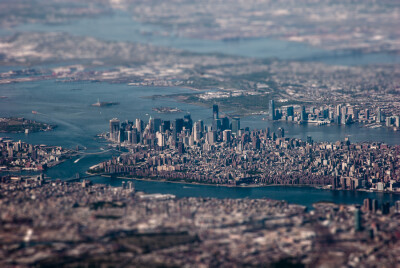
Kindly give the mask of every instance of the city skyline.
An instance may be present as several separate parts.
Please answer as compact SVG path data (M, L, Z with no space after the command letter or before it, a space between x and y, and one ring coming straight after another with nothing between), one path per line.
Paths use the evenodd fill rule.
M398 267L400 263L400 63L399 1L263 0L240 1L148 0L90 0L86 1L46 0L2 0L0 4L0 223L0 267L338 267Z

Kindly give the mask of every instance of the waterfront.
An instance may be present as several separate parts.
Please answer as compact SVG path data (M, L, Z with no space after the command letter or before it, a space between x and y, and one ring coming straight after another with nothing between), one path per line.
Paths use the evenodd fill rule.
M183 116L185 112L190 112L194 120L205 119L206 125L211 123L211 114L208 108L186 104L178 103L172 99L155 99L142 97L165 93L183 93L190 89L176 88L136 87L117 84L78 82L63 83L54 81L41 81L39 82L0 85L1 95L8 95L7 99L1 100L0 113L4 116L18 116L59 125L54 131L39 133L33 133L28 135L3 133L0 136L35 144L60 145L67 148L86 147L88 153L100 153L87 155L74 164L74 158L46 171L46 175L56 179L66 179L75 177L76 173L84 174L89 167L118 154L116 151L104 152L100 148L106 149L107 145L104 140L97 138L97 134L108 131L108 122L112 117L117 117L121 120L140 118L147 121L150 115L167 119L172 119ZM342 192L316 189L308 187L284 187L276 186L256 188L232 188L197 185L191 185L146 181L135 181L137 190L152 193L171 193L180 197L187 196L196 196L226 198L259 198L284 199L291 203L297 203L309 206L313 203L319 201L332 201L338 203L361 203L365 197L375 198L380 201L396 201L399 195L391 194L356 192ZM263 121L261 116L251 116L241 119L241 126L259 129L269 127L273 130L283 126L287 132L287 136L305 139L308 135L317 141L335 141L350 136L351 142L372 141L379 141L391 144L400 144L400 139L398 134L385 128L371 129L359 127L355 125L342 127L332 126L309 126L277 122ZM181 108L183 113L173 114L159 114L153 111L151 107L157 107L162 105ZM121 105L101 108L89 106L98 99L119 102ZM94 182L120 185L121 180L110 180L109 178L93 177ZM32 114L32 110L38 111L38 114Z
M137 87L120 84L81 82L67 82L49 80L35 82L0 85L0 93L8 98L0 100L0 115L5 116L17 116L57 125L54 131L42 133L22 134L1 133L0 137L8 136L14 139L34 144L60 145L67 148L87 148L85 152L90 153L74 164L75 159L69 160L52 169L46 171L46 175L64 180L75 177L76 173L84 174L89 167L119 154L115 151L106 151L107 144L95 136L108 130L108 121L112 118L116 117L123 121L139 118L147 122L150 116L173 120L189 111L195 121L201 119L207 124L211 124L211 115L208 108L181 103L169 98L143 98L158 94L174 94L190 92L192 90L175 87ZM400 63L400 56L387 54L364 54L350 55L345 53L320 50L304 44L264 38L233 41L223 41L201 40L161 34L162 29L153 25L146 25L136 22L127 15L118 13L117 15L101 18L76 20L76 22L56 25L34 24L25 24L0 35L7 35L16 32L63 32L80 36L90 36L103 40L136 42L188 50L197 53L226 53L231 55L262 58L274 57L285 60L295 60L316 61L330 64L347 65L359 65L377 63ZM324 200L340 203L360 203L366 195L381 201L396 201L397 195L357 192L334 192L306 187L283 187L277 186L257 188L231 188L196 185L185 185L160 182L136 181L137 190L148 192L172 193L178 196L206 196L222 198L230 197L239 198L247 197L252 198L265 197L275 199L284 199L289 202L309 205L314 202ZM241 118L241 126L253 129L263 129L270 127L272 132L282 126L285 130L286 136L305 140L309 135L316 141L334 142L349 137L352 142L384 142L391 145L400 144L400 134L383 127L375 129L363 128L357 125L341 126L318 126L266 121L261 119L266 116L256 115ZM151 109L160 106L178 107L184 112L175 114L158 114ZM102 101L119 102L120 105L100 108L90 106L98 100ZM93 177L94 182L108 183L112 185L120 185L121 181L98 177ZM24 68L20 66L9 67L5 66L0 68L3 72Z

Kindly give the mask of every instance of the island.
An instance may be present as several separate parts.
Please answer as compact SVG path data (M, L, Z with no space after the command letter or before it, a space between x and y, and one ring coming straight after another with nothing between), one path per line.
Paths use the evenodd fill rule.
M110 120L110 134L103 136L111 142L110 146L124 147L130 151L98 164L89 169L88 173L106 176L126 178L229 186L305 185L322 188L347 190L400 192L400 176L399 145L392 146L382 143L351 143L348 138L334 143L326 142L314 142L310 136L305 140L286 137L283 127L273 133L269 128L260 130L240 127L240 118L220 117L218 105L213 105L213 121L211 126L205 126L202 120L193 123L190 115L170 121L151 117L147 125L140 119L122 123L117 119Z
M31 120L23 118L16 118L12 117L10 118L6 118L2 117L1 119L0 117L0 133L23 133L23 132L27 133L31 132L48 131L53 130L56 126L57 125L52 125Z
M119 102L101 102L98 100L97 102L92 104L91 106L96 107L104 107L116 105L119 105Z
M182 110L176 107L175 108L169 107L155 107L153 108L152 109L152 110L157 112L160 113L177 113L182 112Z

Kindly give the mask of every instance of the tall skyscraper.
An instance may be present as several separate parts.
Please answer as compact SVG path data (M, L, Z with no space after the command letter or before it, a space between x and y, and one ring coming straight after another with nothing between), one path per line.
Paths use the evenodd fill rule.
M113 141L118 142L119 138L120 126L120 121L116 118L114 118L110 120L110 139Z
M364 211L371 211L372 209L372 200L370 198L366 198L365 200L364 198L363 207Z
M173 137L175 140L175 142L178 136L180 132L181 133L182 130L184 125L184 120L182 118L179 118L175 119L173 131Z
M138 128L133 128L132 131L131 135L132 135L131 141L132 139L132 144L138 144L140 141L139 135L137 129Z
M240 128L240 118L236 117L232 118L232 133L233 133L237 134Z
M274 100L270 100L269 107L269 114L270 120L274 120L276 119L275 112L275 107Z
M218 105L213 105L213 118L214 120L219 119L219 109Z
M153 127L151 128L155 130L152 131L156 132L160 130L160 127L162 123L162 120L159 118L154 118L153 123Z
M135 123L137 131L140 133L144 132L143 131L143 121L140 119L136 119Z
M191 130L193 126L193 122L191 118L191 116L192 115L188 114L184 116L184 127L190 131L191 131Z
M222 125L221 129L222 131L228 129L229 129L229 123L230 125L229 118L225 116L225 117L222 118Z
M207 139L208 143L212 145L213 144L217 141L217 132L213 130L207 133Z
M301 122L303 122L308 121L308 117L305 107L306 106L302 106L301 111Z
M164 121L162 123L162 132L164 132L168 130L170 130L170 121L168 120Z
M378 123L382 122L382 113L381 108L377 108L376 118L376 122Z
M286 108L287 114L287 116L294 116L294 110L293 106L289 106Z
M227 143L229 143L231 139L231 130L227 130L229 129L223 131L223 141Z

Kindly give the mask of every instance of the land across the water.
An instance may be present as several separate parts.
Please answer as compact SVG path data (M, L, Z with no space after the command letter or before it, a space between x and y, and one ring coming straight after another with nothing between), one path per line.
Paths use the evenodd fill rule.
M118 179L122 181L130 180L137 181L159 182L164 183L170 183L186 185L200 185L217 187L238 188L253 188L276 187L281 187L308 188L312 188L322 190L336 191L357 192L389 194L394 194L400 196L400 191L391 191L387 190L381 191L374 189L356 189L352 190L348 189L332 189L331 185L324 186L318 185L308 184L304 184L298 185L294 184L290 185L286 184L241 184L237 185L210 183L205 183L201 182L180 180L162 179L153 178L149 177L145 178L139 177L117 176L102 174L101 177L108 178ZM88 172L86 172L87 175L94 176L95 174Z
M42 131L48 131L53 130L56 126L27 119L23 118L17 118L12 117L8 118L0 118L0 132L7 133L37 132Z
M28 135L21 133L0 133L0 137L10 137L14 140L20 140L33 144L47 144L66 148L87 147L87 152L96 152L107 146L105 141L94 138L97 134L107 131L108 122L110 118L117 117L123 120L142 117L147 121L149 116L143 117L143 112L147 112L153 117L159 117L165 120L171 120L175 118L168 114L158 114L150 109L161 106L176 107L191 113L193 120L206 119L205 124L211 123L209 108L182 103L177 103L174 99L168 98L163 99L137 98L161 93L176 94L191 91L187 89L174 87L149 87L102 83L78 82L61 83L55 80L49 80L26 83L20 83L0 85L3 92L9 96L0 107L0 113L7 116L15 115L36 120L58 125L54 131L35 133ZM347 191L331 191L306 187L288 187L284 186L268 187L237 187L233 188L202 185L171 184L167 182L153 181L134 181L138 190L150 193L170 193L180 196L195 196L225 198L261 198L284 199L291 203L303 204L309 206L313 203L323 200L328 200L336 203L361 204L363 199L367 197L393 202L398 195ZM383 127L374 129L364 128L362 132L357 124L345 126L312 126L266 121L262 120L263 116L253 115L241 118L241 126L262 129L270 127L271 131L276 131L279 127L283 127L287 136L304 139L310 136L316 141L326 141L333 142L350 137L352 142L377 141L393 145L400 144L400 136ZM45 171L46 176L56 179L67 180L75 177L76 173L84 174L89 167L106 160L113 156L119 156L114 152L107 152L103 154L85 155L77 164L71 159ZM107 109L90 109L91 100L99 98L121 102L119 106L112 106ZM104 183L117 186L124 180L99 177L92 177L89 179L96 183ZM38 111L38 114L32 114L32 110ZM76 87L83 90L76 91ZM115 95L116 90L119 94Z
M155 107L153 108L152 109L152 110L157 112L160 113L178 113L183 111L176 107L175 108L169 107Z

